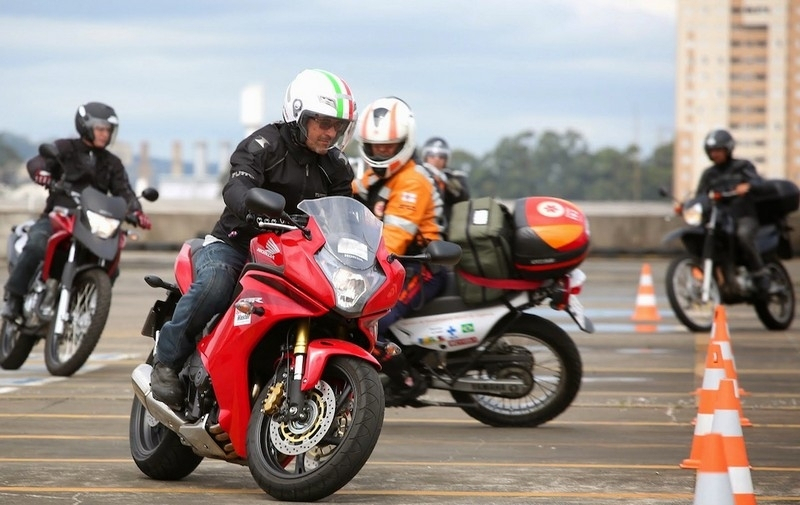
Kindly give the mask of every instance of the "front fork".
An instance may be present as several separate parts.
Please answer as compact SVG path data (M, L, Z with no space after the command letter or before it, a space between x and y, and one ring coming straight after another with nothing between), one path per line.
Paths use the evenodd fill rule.
M302 382L305 371L305 358L308 350L308 346L310 330L310 319L306 318L298 322L297 330L293 352L294 361L292 375L289 381L288 396L288 414L291 419L295 419L302 418L305 414L303 407L305 400L305 396L301 389Z
M56 315L54 322L54 335L63 335L65 324L70 320L69 307L72 287L77 268L75 260L76 252L76 244L73 242L70 247L67 260L64 265L61 278L61 282L60 293Z
M703 280L702 285L701 300L704 304L708 303L710 296L710 288L713 272L713 257L715 228L718 210L716 206L712 206L710 217L706 225L706 232L703 245Z

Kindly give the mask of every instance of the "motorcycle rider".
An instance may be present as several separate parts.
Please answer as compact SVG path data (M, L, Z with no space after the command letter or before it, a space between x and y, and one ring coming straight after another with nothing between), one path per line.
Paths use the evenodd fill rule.
M206 236L202 247L193 257L195 280L176 306L172 319L164 324L156 344L156 357L151 376L151 386L154 397L174 408L181 408L185 395L178 374L185 360L192 354L205 326L215 314L224 311L229 304L239 276L249 257L249 243L260 232L246 221L245 195L249 189L259 187L279 193L286 198L285 210L290 214L298 212L297 206L302 200L334 195L351 196L352 169L342 150L352 136L357 115L356 104L348 85L337 76L324 70L309 69L301 71L288 86L282 108L283 120L265 125L242 140L231 155L230 177L222 191L225 207L211 233Z
M705 195L712 191L726 191L735 190L737 197L720 202L723 207L736 221L736 236L755 287L763 295L768 294L770 283L769 274L758 251L755 240L759 225L757 210L752 195L760 189L763 184L763 180L752 163L748 160L734 158L732 154L736 141L726 129L714 129L707 134L704 141L705 152L713 164L705 169L700 178L696 192L696 196Z
M405 102L395 97L383 97L369 104L360 118L356 136L359 143L359 152L368 167L362 178L353 182L353 193L384 223L383 238L389 252L397 254L417 254L432 240L442 240L441 200L433 179L414 159L416 127L413 112ZM393 404L392 394L402 398L412 398L422 394L425 386L418 374L409 368L404 354L394 345L388 345L386 337L389 326L437 295L444 286L446 271L440 267L415 264L406 266L406 281L398 302L388 314L378 321L378 358L381 362L383 372L391 379L391 390L387 391L387 405Z
M61 163L37 155L27 162L27 169L31 177L36 183L48 188L52 180L65 180L74 192L91 186L100 191L125 198L129 209L136 216L138 226L145 229L151 229L151 221L144 212L132 188L121 160L107 149L115 139L119 123L118 116L111 106L99 102L89 102L78 107L75 117L75 126L80 138L60 139L55 141ZM21 316L23 298L39 264L44 258L48 239L54 231L47 214L56 206L74 208L76 205L72 198L60 191L51 191L41 215L29 229L27 242L5 285L6 300L1 315L8 320L14 320Z
M450 148L446 140L441 137L430 137L423 145L421 149L421 156L423 164L432 174L436 181L443 198L444 208L444 216L449 225L453 204L470 199L467 175L462 171L450 168L448 164L451 154Z

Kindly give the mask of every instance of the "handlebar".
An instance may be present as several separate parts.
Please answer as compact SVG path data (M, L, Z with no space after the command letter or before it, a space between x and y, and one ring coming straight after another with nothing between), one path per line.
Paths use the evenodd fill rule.
M297 225L287 222L280 218L272 218L261 215L250 213L248 213L245 220L250 224L259 229L270 229L286 231L300 229L308 225L308 216L304 214L294 215L290 215Z
M735 189L730 190L722 191L709 191L708 195L711 200L719 201L720 200L731 198L738 196L740 196Z

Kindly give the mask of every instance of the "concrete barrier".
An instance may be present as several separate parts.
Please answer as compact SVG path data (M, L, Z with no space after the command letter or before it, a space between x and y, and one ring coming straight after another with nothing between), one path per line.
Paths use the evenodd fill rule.
M590 254L611 255L673 254L681 249L679 243L665 244L661 242L665 234L684 225L683 221L672 213L671 204L659 202L576 202L589 218L591 237L591 247ZM216 222L223 208L222 200L202 201L170 201L144 202L145 209L154 224L150 231L140 230L140 240L130 243L130 249L177 250L185 239L207 234ZM31 210L30 206L5 202L0 205L0 257L5 258L7 253L5 247L12 225L37 216L43 204L36 206ZM800 229L800 213L794 213L789 220L794 229ZM793 233L793 246L795 251L800 251L800 237Z

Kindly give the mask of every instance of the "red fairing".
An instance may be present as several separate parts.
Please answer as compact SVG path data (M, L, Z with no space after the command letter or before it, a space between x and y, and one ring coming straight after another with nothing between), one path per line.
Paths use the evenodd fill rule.
M323 316L334 306L334 292L313 258L314 253L324 244L324 238L318 228L312 228L312 241L306 240L300 231L292 231L281 234L265 233L251 240L251 251L256 251L259 266L245 271L239 281L241 289L232 305L219 321L213 331L200 342L198 348L212 382L220 408L219 421L222 428L229 433L237 453L246 456L246 434L250 413L250 391L248 377L249 358L253 349L276 323L284 320ZM265 311L263 315L243 314L235 309L236 301L247 300ZM276 258L285 258L286 268L281 273L268 271L276 266L275 260L264 261L265 254L258 249L266 251L267 243L273 244L271 254Z
M57 250L63 243L67 242L71 239L74 225L75 215L67 215L53 211L49 214L50 223L53 229L53 233L48 239L42 272L42 280L46 281L49 278L53 260Z
M371 354L362 348L346 341L333 339L318 339L309 343L306 361L306 370L301 389L305 391L312 389L319 381L325 366L329 358L336 355L356 355L374 364L376 368L380 369L380 364Z
M191 248L189 243L184 243L181 248L174 262L174 273L178 287L182 293L186 293L194 278L194 271L191 259L190 252Z
M395 304L403 287L405 276L405 270L399 261L388 262L386 258L388 254L382 238L379 247L378 261L380 265L387 277L386 282L374 293L365 306L364 314L373 314L390 310Z

